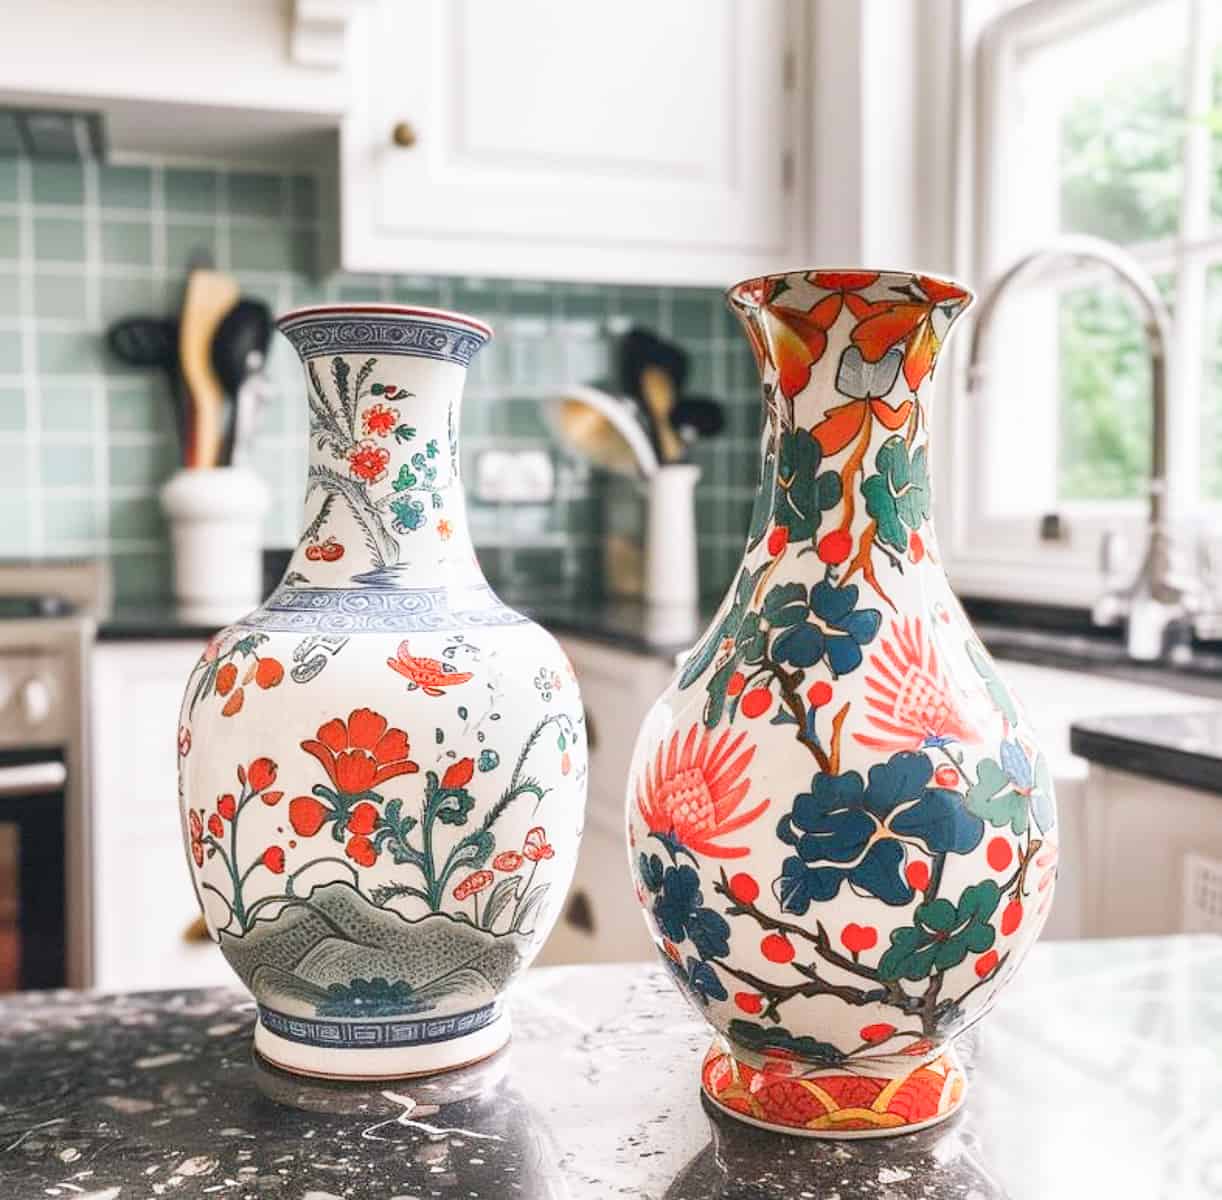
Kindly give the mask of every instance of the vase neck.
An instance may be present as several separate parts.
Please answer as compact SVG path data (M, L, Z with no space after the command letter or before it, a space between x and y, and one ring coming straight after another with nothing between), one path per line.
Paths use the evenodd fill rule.
M469 532L459 466L458 429L467 362L490 336L486 328L466 318L423 310L326 309L285 317L280 324L304 360L309 411L309 453L304 528L284 582L302 586L431 588L466 586L484 583Z
M828 581L864 579L885 596L882 581L889 571L927 564L936 545L929 521L932 502L925 409L938 355L953 323L968 307L973 296L958 284L924 275L900 272L814 270L750 280L731 289L727 300L745 328L760 370L767 415L763 437L763 465L748 547L750 561L788 552L814 550L811 570L828 570Z

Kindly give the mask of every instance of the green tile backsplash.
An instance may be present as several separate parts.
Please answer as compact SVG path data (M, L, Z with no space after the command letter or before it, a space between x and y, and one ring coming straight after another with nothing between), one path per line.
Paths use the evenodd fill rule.
M156 492L177 461L166 379L160 374L131 370L109 357L103 331L117 317L176 309L186 264L200 249L238 277L245 294L261 297L276 310L319 301L395 301L458 308L491 320L498 336L474 363L467 389L462 428L467 461L488 445L551 446L537 402L565 382L607 379L614 330L637 321L681 342L693 357L692 389L722 399L730 407L727 434L696 452L705 474L698 493L701 579L710 594L725 586L740 554L754 487L760 402L747 346L715 289L638 288L396 275L317 275L323 243L318 181L311 175L147 165L99 166L0 160L0 492L0 556L111 556L118 596L137 601L169 592L169 546ZM508 586L568 582L582 587L600 576L602 530L632 528L642 514L629 486L609 483L554 450L557 469L556 497L546 506L470 505L475 537L489 577ZM256 459L274 494L264 539L271 546L291 544L297 534L304 473L306 420L297 363L287 343L277 337L268 367L275 386L261 416Z

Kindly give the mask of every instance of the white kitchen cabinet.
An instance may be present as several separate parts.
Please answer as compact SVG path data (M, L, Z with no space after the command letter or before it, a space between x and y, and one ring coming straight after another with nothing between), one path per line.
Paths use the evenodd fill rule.
M192 158L253 159L259 162L314 161L328 148L349 101L346 28L370 0L211 0L205 5L186 0L41 0L21 6L6 22L0 46L0 103L22 106L99 110L106 116L108 145L119 154L170 154Z
M637 731L647 712L668 681L674 668L664 657L627 652L579 639L561 640L577 674L586 711L590 763L585 832L573 883L560 917L539 958L540 963L635 961L651 959L654 953L629 873L624 821L625 787Z
M1087 783L1087 819L1091 850L1091 886L1085 900L1088 924L1092 936L1141 936L1191 932L1222 932L1222 900L1217 899L1218 881L1222 879L1222 796L1155 780L1092 763ZM1197 890L1190 886L1193 871L1201 862L1214 879ZM1211 897L1207 908L1201 903L1204 896Z
M354 270L430 271L522 277L723 285L801 257L800 109L804 88L804 3L790 0L630 0L600 6L552 0L379 0L354 24L349 48L354 93L341 137L342 266Z
M92 776L94 987L108 991L236 984L235 977L211 941L187 940L185 935L199 913L186 862L177 797L177 719L185 682L203 647L192 640L100 643L93 655Z

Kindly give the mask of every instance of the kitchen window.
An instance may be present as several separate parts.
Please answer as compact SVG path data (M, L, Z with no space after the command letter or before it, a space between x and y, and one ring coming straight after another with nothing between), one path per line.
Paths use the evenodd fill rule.
M1064 234L1090 234L1120 244L1150 272L1171 312L1168 455L1173 512L1200 527L1222 514L1222 13L1212 0L1033 0L1008 7L983 27L975 58L975 131L965 155L972 279L991 280L1015 258ZM1036 284L1006 296L992 335L987 383L958 408L956 440L954 565L963 590L1087 604L1105 588L1099 550L1106 531L1123 534L1131 556L1111 584L1135 570L1145 535L1151 435L1149 354L1141 313L1122 285L1103 270L1065 262L1043 273Z

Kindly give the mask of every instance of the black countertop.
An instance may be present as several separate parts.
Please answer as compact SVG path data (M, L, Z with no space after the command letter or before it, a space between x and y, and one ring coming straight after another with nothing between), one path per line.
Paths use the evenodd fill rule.
M593 1200L834 1200L1071 1200L1086 1197L1198 1200L1222 1195L1222 1095L1212 1083L1222 1071L1222 938L1186 937L1040 944L992 1014L963 1041L971 1086L963 1114L930 1131L878 1141L816 1141L762 1132L703 1109L696 1080L709 1032L658 967L631 964L533 969L514 993L512 1046L485 1065L451 1075L366 1088L298 1080L253 1062L249 1049L254 1005L244 993L220 990L105 996L65 992L6 997L0 1003L0 1194L7 1200L151 1200L160 1196L244 1200L398 1200L451 1197Z
M1072 752L1109 769L1121 770L1153 779L1222 795L1222 710L1221 706L1196 712L1102 717L1076 722L1070 730L1070 748Z

